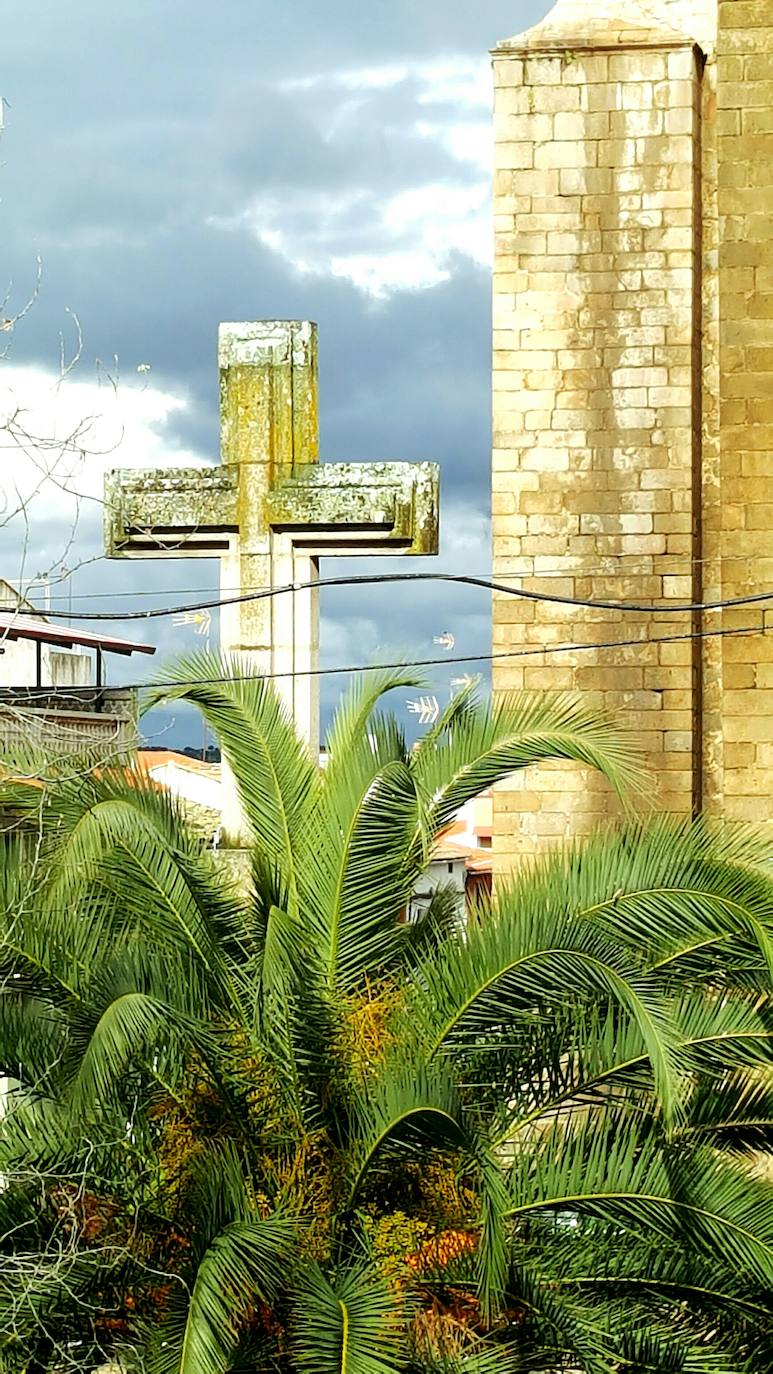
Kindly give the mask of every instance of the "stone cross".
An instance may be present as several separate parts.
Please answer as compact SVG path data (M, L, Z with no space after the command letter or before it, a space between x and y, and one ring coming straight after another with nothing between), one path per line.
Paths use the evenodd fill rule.
M436 554L438 545L439 467L429 463L318 464L317 330L310 322L222 323L219 333L221 465L191 469L120 470L107 474L105 488L105 552L115 558L220 558L222 597L296 583L315 583L320 555ZM318 592L313 588L221 608L221 649L242 655L257 673L271 674L310 749L317 752L319 727L318 658ZM223 823L226 834L240 828L232 797L224 805Z

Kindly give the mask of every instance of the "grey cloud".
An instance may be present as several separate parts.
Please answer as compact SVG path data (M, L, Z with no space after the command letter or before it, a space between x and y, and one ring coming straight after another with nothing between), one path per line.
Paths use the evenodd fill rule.
M198 0L136 0L130 5L106 9L100 0L78 0L66 7L53 0L33 0L26 6L17 5L17 18L4 44L10 64L23 63L32 82L43 88L45 75L55 79L55 89L62 93L61 116L80 93L87 93L93 104L109 112L148 91L161 108L173 107L181 85L204 101L221 84L238 80L241 70L290 76L350 62L373 65L400 58L458 53L483 54L497 41L535 22L551 6L544 0L524 0L517 5L499 0L486 0L476 5L450 5L444 0L370 0L370 4L308 0L231 0L218 7Z
M328 459L425 458L444 463L444 501L452 511L466 507L478 523L480 568L488 563L487 538L478 514L488 510L490 324L488 275L462 257L449 263L450 281L374 303L344 281L300 275L243 229L219 230L207 218L237 216L251 197L268 192L344 196L359 189L377 201L403 188L475 178L436 142L415 137L417 78L359 97L334 88L328 74L350 67L454 56L479 59L496 40L539 18L547 2L450 7L438 0L320 4L311 0L231 0L218 8L199 0L143 0L109 9L99 0L17 2L4 26L4 94L11 103L0 174L0 280L12 278L22 300L39 248L45 258L44 292L15 339L15 360L57 365L59 330L68 326L65 305L77 309L85 331L84 367L118 353L125 374L150 361L155 383L189 395L190 409L170 420L169 439L215 457L217 445L216 329L220 319L310 317L320 324L323 457ZM330 647L362 644L423 652L439 628L457 628L464 652L486 652L489 630L486 594L449 593L430 586L369 593L365 608L360 591L328 593L322 602ZM75 595L154 591L163 599L194 584L216 586L213 564L181 563L85 565L75 577ZM81 554L100 550L97 514L83 519ZM442 563L453 567L461 543L457 519L448 524ZM181 641L158 622L137 632L155 638L165 655ZM454 105L440 102L423 110L434 124L458 120ZM316 74L323 78L315 89L278 91L279 81ZM57 544L57 530L38 527L33 540L40 557ZM339 230L362 232L361 207ZM328 711L341 683L330 678L323 694ZM331 139L329 123L348 101L351 106ZM184 722L170 740L182 743L191 727ZM145 662L126 671L148 672Z
M113 247L93 252L88 275L65 257L49 270L54 283L24 324L22 346L29 337L50 360L55 355L55 330L66 301L78 298L89 355L108 359L116 351L128 376L140 362L151 362L156 384L185 389L192 396L192 413L172 421L170 433L215 457L217 452L216 334L220 319L312 316L320 326L323 451L327 459L420 458L442 461L449 491L475 488L486 499L489 438L489 287L486 273L461 260L452 280L429 290L398 294L386 302L370 304L349 284L320 278L299 279L271 254L239 233L225 235L204 227L180 244L170 235L150 263L138 251L121 254L121 271ZM101 293L110 291L112 315L102 315Z

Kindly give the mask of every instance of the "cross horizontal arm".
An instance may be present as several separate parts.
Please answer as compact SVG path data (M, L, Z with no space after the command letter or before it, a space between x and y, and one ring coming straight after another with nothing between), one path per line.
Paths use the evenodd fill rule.
M234 468L219 467L118 470L107 473L105 483L105 546L108 557L148 557L179 556L181 550L188 556L212 557L228 549L229 540L238 530L238 502L237 475Z
M267 496L267 517L272 529L292 535L294 546L325 555L372 552L421 556L437 553L439 469L435 463L342 463L296 465L293 475L274 487Z

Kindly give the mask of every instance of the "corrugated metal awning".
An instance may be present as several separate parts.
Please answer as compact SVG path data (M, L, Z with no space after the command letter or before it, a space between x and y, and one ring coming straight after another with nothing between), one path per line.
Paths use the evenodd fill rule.
M156 653L156 647L142 642L127 640L110 635L53 624L42 618L33 617L12 611L0 612L0 644L3 639L16 640L25 640L68 648L82 647L129 656L134 653L152 654Z

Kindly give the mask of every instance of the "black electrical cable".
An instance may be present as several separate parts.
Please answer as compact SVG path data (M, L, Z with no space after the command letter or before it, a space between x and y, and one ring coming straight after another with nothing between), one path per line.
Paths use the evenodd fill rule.
M752 555L725 555L715 558L696 558L685 555L619 553L598 555L595 560L584 558L582 575L608 579L624 575L634 577L651 576L688 577L690 568L711 563L724 564L753 561ZM97 592L76 592L46 593L46 583L32 580L19 595L25 596L34 594L41 588L48 600L65 602L82 601L166 596L172 590L179 595L206 595L212 590L212 585L178 587L171 590L168 586ZM537 579L566 577L566 570L558 567L512 573L500 572L499 577L512 579L519 578ZM611 569L602 565L615 561L619 563L623 558L632 559L648 566L622 572L619 568ZM248 585L242 587L245 592L261 590L257 584ZM659 566L656 571L648 565L666 560L670 566ZM66 579L58 578L50 583L50 587L62 586ZM233 586L224 589L236 593L237 588ZM476 575L487 576L485 572Z
M196 679L196 683L213 684L262 678L268 680L347 675L383 670L394 670L443 666L453 663L459 664L482 663L627 647L674 643L713 638L745 637L769 633L763 626L749 626L684 632L677 634L645 638L551 645L538 648L494 652L487 654L453 655L436 658L312 668L283 672L231 674ZM55 695L57 699L68 698L78 702L81 693L93 696L97 689L93 686L70 686L65 690L53 687L17 689L29 701L35 700L37 694L44 698ZM190 679L159 680L115 685L107 684L104 690L116 692L123 691L156 690L190 685Z
M713 602L673 603L642 603L578 598L508 586L490 579L468 575L434 572L374 574L353 575L291 583L225 598L213 598L189 604L132 611L78 613L77 620L118 622L141 621L265 600L290 593L320 588L403 583L440 582L470 586L535 602L569 606L586 609L603 609L622 613L671 614L696 613L734 608L773 601L773 590ZM51 620L73 618L68 612L25 608L23 614L27 616L38 616Z

